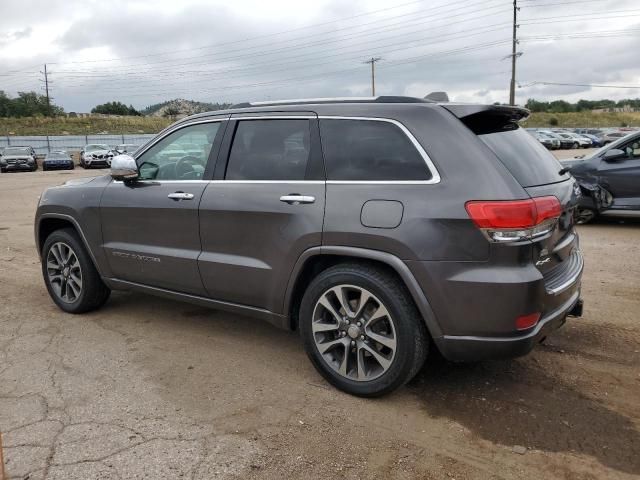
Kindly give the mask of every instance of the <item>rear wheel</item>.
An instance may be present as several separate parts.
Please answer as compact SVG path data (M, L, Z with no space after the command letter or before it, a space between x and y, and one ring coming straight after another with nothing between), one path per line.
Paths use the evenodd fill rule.
M325 379L338 388L348 393L360 396L379 396L394 390L406 383L419 371L425 360L429 343L427 330L412 300L402 284L397 279L373 267L356 264L345 264L329 268L320 274L312 281L303 297L300 312L300 329L306 351L314 366Z
M63 310L70 313L82 313L96 309L103 305L110 295L110 291L102 281L95 267L84 246L73 229L63 229L52 232L46 240L42 252L42 267L43 275L48 292L55 303Z

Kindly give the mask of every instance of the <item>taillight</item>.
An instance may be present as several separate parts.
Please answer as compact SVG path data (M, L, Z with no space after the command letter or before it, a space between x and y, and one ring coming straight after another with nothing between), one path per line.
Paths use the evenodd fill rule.
M469 201L464 205L471 219L485 234L490 241L499 242L507 242L524 240L542 236L552 231L562 212L562 208L558 199L554 196L545 196L525 200L505 201Z

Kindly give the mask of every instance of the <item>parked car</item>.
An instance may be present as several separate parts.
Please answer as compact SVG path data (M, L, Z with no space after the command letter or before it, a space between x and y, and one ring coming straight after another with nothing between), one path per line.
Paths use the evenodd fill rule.
M555 131L556 134L562 138L567 139L571 141L571 148L575 149L582 148L591 148L591 142L590 140L572 132L562 131Z
M602 145L607 145L620 139L624 137L630 133L631 132L621 132L618 131L614 132L609 132L603 133L601 137L600 136Z
M70 155L65 151L61 150L59 151L53 151L47 154L44 159L42 164L43 170L66 169L74 169L75 165Z
M603 147L592 154L582 159L577 159L566 165L582 187L584 195L576 212L576 218L579 223L587 223L598 216L633 217L640 217L640 133L633 133ZM600 198L594 198L591 191L597 191Z
M595 135L586 133L581 134L581 135L591 140L592 144L592 147L598 148L602 146L602 142L600 138Z
M594 136L602 135L603 132L602 129L582 128L572 130L576 133L584 135L585 134L586 134Z
M572 315L581 315L580 288L583 262L573 221L578 186L550 152L517 125L530 112L520 107L443 103L407 97L378 97L371 99L315 100L239 105L230 110L195 115L174 123L134 154L114 157L110 176L72 181L43 192L35 217L36 238L44 279L51 298L64 312L81 313L100 308L114 288L152 294L258 317L285 329L298 329L311 362L330 383L354 395L377 396L400 387L419 371L431 347L448 359L458 361L524 355ZM203 161L190 154L175 159L173 152L195 148L205 153Z
M557 139L540 132L534 132L530 132L538 141L548 149L551 150L560 149L560 141Z
M133 154L139 147L139 145L131 144L119 144L115 149L115 154L122 154L126 153Z
M539 132L551 137L557 140L560 144L560 148L565 149L569 149L573 148L574 141L572 139L560 136L559 134L548 130L539 130Z
M80 164L83 168L100 167L108 167L111 165L111 161L114 155L109 146L105 144L89 144L82 148L80 155Z
M3 154L0 158L0 172L17 171L35 171L38 167L35 150L29 146L12 146L4 148Z

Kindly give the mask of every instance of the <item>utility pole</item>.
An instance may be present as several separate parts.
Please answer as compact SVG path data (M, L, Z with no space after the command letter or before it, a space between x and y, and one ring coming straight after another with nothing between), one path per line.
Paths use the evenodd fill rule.
M509 105L515 105L515 97L516 75L516 61L517 55L516 50L517 40L516 36L517 24L517 13L518 9L517 4L517 0L513 0L513 24L512 47L511 61L512 63L512 72L511 77L510 88Z
M362 63L366 63L371 64L371 82L372 96L375 96L375 63L381 60L383 58L379 57L372 57L372 58Z
M47 66L48 65L44 64L44 70L45 71L41 72L44 76L44 80L46 96L47 108L47 113L50 117L51 115L51 108L49 92L49 83L47 70Z

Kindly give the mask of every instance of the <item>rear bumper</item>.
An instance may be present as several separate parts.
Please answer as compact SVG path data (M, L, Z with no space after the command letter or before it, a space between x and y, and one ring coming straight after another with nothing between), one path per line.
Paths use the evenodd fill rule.
M475 361L502 358L511 358L525 355L531 351L537 343L564 324L568 315L572 314L581 315L582 303L579 290L576 290L566 302L540 320L538 324L530 331L525 334L513 337L452 336L446 335L435 340L440 351L445 358L451 361Z

